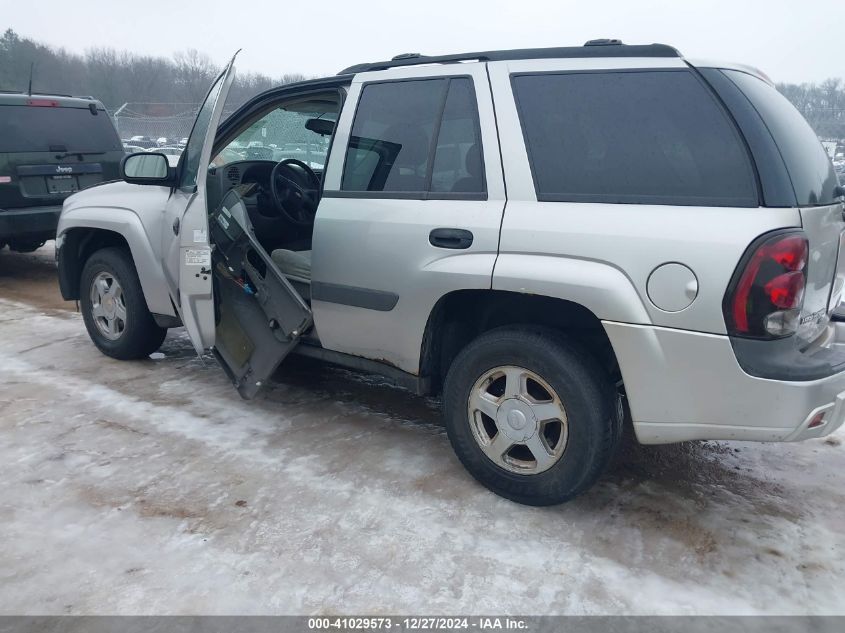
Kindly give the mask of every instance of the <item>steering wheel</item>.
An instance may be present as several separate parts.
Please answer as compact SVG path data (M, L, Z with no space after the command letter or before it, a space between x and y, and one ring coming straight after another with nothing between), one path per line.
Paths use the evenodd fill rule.
M270 185L273 201L277 209L283 217L292 223L299 226L309 226L313 225L319 199L320 180L314 171L305 163L297 159L290 158L278 162L274 167L270 176Z

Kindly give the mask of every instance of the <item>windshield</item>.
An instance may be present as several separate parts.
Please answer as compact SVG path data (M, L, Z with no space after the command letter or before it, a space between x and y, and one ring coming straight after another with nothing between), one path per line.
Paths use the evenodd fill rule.
M282 108L277 108L253 123L225 147L213 161L215 165L222 166L233 162L245 160L266 160L279 161L291 158L303 161L313 169L320 170L324 167L336 113L312 110L308 111L289 110ZM320 132L311 131L316 129Z
M56 107L44 107L24 105L0 105L0 152L92 152L123 151L122 144L107 113L100 109L95 116L88 108Z

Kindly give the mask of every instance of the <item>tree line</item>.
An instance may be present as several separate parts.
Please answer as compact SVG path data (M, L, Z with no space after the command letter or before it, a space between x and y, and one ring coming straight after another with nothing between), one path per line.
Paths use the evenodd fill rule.
M175 103L196 104L202 100L212 80L220 70L207 55L194 49L177 52L170 58L137 54L110 48L93 48L81 55L41 44L7 29L0 39L0 90L27 90L32 69L32 91L95 96L112 112L125 103ZM778 88L802 113L821 138L845 139L845 86L842 79L833 78L820 83L778 84ZM289 73L275 79L259 73L239 72L229 95L229 103L236 106L258 93L277 85L305 79L301 73Z
M32 70L32 92L92 96L98 99L112 112L125 103L173 103L196 104L202 101L214 77L221 71L206 54L193 49L177 52L170 58L138 54L109 48L91 48L82 55L69 52L62 48L51 47L21 36L9 28L0 38L0 90L13 91L27 91ZM301 73L290 73L274 78L258 73L239 71L229 94L229 102L237 106L256 94L275 86L305 79Z
M789 99L804 116L821 138L845 140L845 87L841 78L830 78L820 84L809 83L795 84L778 84L777 88Z

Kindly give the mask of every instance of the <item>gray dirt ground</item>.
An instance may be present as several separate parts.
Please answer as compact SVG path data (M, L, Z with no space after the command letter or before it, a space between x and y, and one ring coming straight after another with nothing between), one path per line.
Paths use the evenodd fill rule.
M160 359L122 364L100 355L88 340L81 318L57 294L51 243L33 255L0 252L0 596L0 613L78 614L107 613L411 613L673 613L845 613L845 547L840 536L845 526L843 434L799 444L696 443L648 448L630 444L595 489L569 505L547 509L526 508L498 498L474 482L459 465L440 426L436 401L414 397L371 378L301 359L287 362L261 398L243 403L212 359L198 360L181 331L170 332Z

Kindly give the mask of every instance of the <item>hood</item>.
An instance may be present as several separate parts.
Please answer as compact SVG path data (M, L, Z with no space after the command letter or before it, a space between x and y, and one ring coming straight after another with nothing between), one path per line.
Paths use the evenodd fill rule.
M169 186L142 185L131 184L121 180L99 184L74 194L67 198L63 205L62 216L76 212L81 209L102 208L122 209L131 211L139 215L151 211L160 212L170 195L171 190Z

